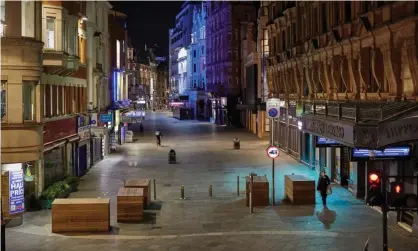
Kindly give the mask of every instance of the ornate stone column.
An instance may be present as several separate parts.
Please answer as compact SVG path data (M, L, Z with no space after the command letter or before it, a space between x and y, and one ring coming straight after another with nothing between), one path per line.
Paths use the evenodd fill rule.
M335 66L335 62L338 67L338 65L339 57L329 57L327 61L328 61L328 67L327 65L328 71L328 78L329 88L328 93L329 91L328 99L331 100L335 100L337 91L335 78L334 76Z
M389 88L389 96L395 99L400 99L402 96L403 86L402 88L401 73L401 52L400 48L395 48L397 47L392 46L392 43L386 43L378 45L383 55L385 76L388 82ZM379 83L380 89L382 92L382 84L384 83ZM375 70L373 75L375 76Z
M414 86L414 92L413 94L414 96L418 94L418 65L417 56L416 41L414 37L407 39L404 42L404 47L407 53L407 58L410 70L411 76L413 80Z
M312 68L311 64L308 61L306 64L305 62L303 69L305 73L305 77L308 84L309 89L309 93L308 98L311 99L315 97L316 95L316 91L313 84L311 76Z

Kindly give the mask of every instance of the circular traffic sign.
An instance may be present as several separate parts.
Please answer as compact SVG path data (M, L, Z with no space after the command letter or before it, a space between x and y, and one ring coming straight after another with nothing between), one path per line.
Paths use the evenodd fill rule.
M275 108L270 108L268 111L269 116L272 117L277 117L278 113L279 113L277 109Z
M279 156L280 152L279 153L279 148L275 146L269 146L267 149L267 156L273 159L277 158Z

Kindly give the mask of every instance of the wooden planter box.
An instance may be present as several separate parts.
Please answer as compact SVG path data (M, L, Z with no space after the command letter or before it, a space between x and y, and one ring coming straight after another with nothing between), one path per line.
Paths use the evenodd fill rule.
M310 205L315 204L315 191L316 193L315 185L315 181L306 177L302 175L285 175L285 194L288 199L294 204L301 205Z
M144 201L143 205L146 209L149 205L151 201L151 180L149 179L137 179L133 180L125 180L124 185L125 188L143 188L143 193Z
M69 232L107 232L110 228L110 199L86 198L68 198L64 199L55 199L52 205L52 233Z
M268 206L269 204L269 183L266 176L254 176L253 179L253 206ZM250 176L246 176L246 204L247 208L249 206L250 184Z
M117 197L117 222L137 222L143 220L143 207L144 199L143 192L144 192L143 188L120 188Z

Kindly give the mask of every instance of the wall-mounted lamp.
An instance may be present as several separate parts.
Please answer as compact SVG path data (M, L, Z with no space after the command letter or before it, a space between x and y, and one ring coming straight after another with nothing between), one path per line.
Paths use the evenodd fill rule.
M86 21L88 20L88 17L87 16L83 16L82 15L81 20Z
M303 123L301 122L303 121L298 121L298 129L301 130L302 130Z
M102 32L96 31L93 36L96 37L100 37L101 33Z

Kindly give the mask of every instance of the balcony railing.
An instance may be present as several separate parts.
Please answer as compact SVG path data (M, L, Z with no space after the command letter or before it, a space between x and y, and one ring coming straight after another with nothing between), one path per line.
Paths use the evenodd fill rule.
M321 101L315 101L304 104L304 115L314 115L326 117L330 117L341 120L366 123L377 123L392 118L405 112L406 111L414 109L418 109L418 104L411 102L376 103L357 102L343 103L329 103Z

